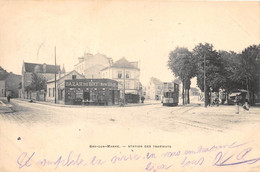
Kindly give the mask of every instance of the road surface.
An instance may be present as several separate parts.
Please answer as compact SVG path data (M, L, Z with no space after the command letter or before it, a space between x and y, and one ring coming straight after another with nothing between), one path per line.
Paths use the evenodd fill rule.
M235 114L235 108L232 106L227 106L211 107L205 108L197 104L192 104L187 106L165 107L158 103L150 105L123 107L102 107L60 106L35 103L12 99L10 105L4 100L1 101L12 110L5 113L0 113L0 142L2 145L0 148L0 162L8 162L0 165L0 171L68 171L74 170L79 171L85 171L84 167L76 167L70 164L69 168L64 168L61 164L57 167L51 163L48 165L40 163L45 158L51 159L56 162L58 155L63 155L67 161L68 157L78 154L85 155L91 165L86 165L88 171L95 171L106 170L114 171L131 166L137 168L133 171L164 171L167 167L172 170L171 162L164 160L165 164L160 164L162 160L152 156L148 158L143 158L145 162L139 161L128 163L121 163L116 166L112 162L111 156L116 153L122 156L123 153L136 152L141 155L146 154L148 150L161 157L165 151L180 150L183 154L180 155L181 159L176 164L175 169L190 170L212 169L221 171L232 170L250 169L252 171L259 170L260 162L255 162L251 166L243 164L232 167L216 168L205 159L215 160L212 156L220 157L220 154L208 154L201 159L198 155L194 160L189 162L184 153L185 149L196 149L201 145L209 146L216 145L239 144L250 143L251 147L258 151L251 152L250 158L255 158L255 153L259 157L259 144L260 139L258 130L260 129L260 109L255 107L245 112L241 108L240 114ZM104 159L104 164L91 164L93 157L100 157ZM33 154L30 167L23 158L28 157ZM152 157L154 161L148 161ZM111 144L111 148L106 146ZM149 146L144 149L144 145ZM184 164L188 162L188 166ZM202 165L199 164L203 161Z

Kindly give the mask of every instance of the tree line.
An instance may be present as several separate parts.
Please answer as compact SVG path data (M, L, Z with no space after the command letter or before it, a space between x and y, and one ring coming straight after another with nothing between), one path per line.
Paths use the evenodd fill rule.
M213 45L208 43L200 44L196 45L192 51L190 51L184 47L178 47L169 53L168 67L173 72L174 76L180 79L183 85L182 90L182 96L183 104L190 104L189 96L189 92L192 78L196 77L198 87L204 92L205 88L205 93L206 105L210 104L209 103L209 95L210 91L215 92L218 94L221 89L228 93L235 89L246 89L249 93L249 102L252 106L255 102L255 95L257 84L257 65L256 60L260 58L260 45L253 45L246 48L240 53L229 51L229 52L221 50L218 51L214 49ZM204 89L204 71L205 70L206 86Z

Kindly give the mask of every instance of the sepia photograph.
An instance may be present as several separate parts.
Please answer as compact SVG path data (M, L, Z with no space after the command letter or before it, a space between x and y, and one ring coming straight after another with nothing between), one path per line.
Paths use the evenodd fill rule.
M260 1L217 1L135 0L26 0L20 1L0 0L0 172L158 172L260 172L260 166Z

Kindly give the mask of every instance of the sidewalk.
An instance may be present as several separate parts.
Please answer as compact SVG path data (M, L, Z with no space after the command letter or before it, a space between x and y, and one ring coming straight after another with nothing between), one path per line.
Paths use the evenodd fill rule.
M0 113L11 113L14 111L11 109L12 105L11 104L1 98L0 101Z
M60 104L56 104L52 102L41 101L37 101L33 100L33 102L30 102L30 99L14 98L16 99L12 99L12 101L22 101L30 103L35 103L47 105L52 106L60 107L77 108L94 107L120 107L120 105L103 106L101 105L71 105ZM130 107L141 106L150 105L159 104L162 102L158 101L151 100L147 101L144 101L144 103L131 103L125 104L126 105L122 107Z

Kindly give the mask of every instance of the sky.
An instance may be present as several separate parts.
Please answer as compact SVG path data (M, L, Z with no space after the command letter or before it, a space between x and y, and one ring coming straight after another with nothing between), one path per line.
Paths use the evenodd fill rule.
M247 47L254 44L260 44L260 2L208 2L204 1L196 2L191 1L179 2L167 0L157 1L149 1L145 0L137 1L131 0L123 1L119 0L95 1L70 1L66 0L46 1L25 1L17 2L0 0L0 64L6 71L21 74L23 62L54 64L54 47L56 46L57 65L64 65L67 72L74 69L74 65L78 63L78 57L82 57L84 53L100 53L112 58L115 61L123 57L127 58L130 61L140 61L140 80L145 86L151 77L155 77L165 82L171 81L175 78L167 66L170 51L173 51L177 46L182 47L186 47L191 51L197 44L206 42L212 44L216 50L222 50L240 52Z

